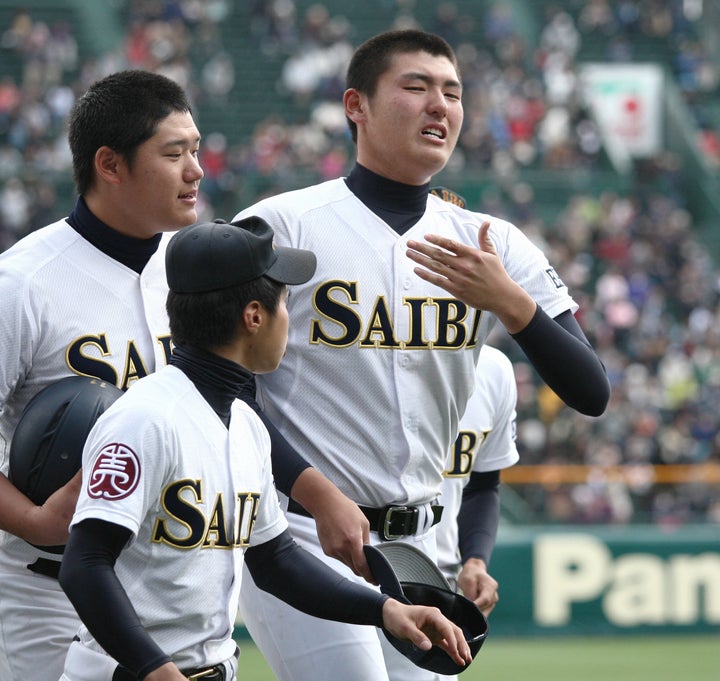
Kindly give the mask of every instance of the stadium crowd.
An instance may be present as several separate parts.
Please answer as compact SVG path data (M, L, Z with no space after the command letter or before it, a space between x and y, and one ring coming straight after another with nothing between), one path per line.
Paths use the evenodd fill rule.
M591 420L566 409L537 379L513 342L499 333L494 342L514 360L519 388L518 444L522 464L571 463L589 466L588 478L582 483L525 485L514 488L539 520L616 523L650 521L672 525L693 521L720 521L718 486L700 479L673 484L655 484L655 466L720 462L720 367L720 269L696 237L690 211L685 204L677 159L666 153L648 164L664 181L664 191L642 186L630 196L607 190L598 196L575 194L552 225L540 218L535 189L520 183L504 196L488 191L474 208L511 220L539 243L580 302L580 321L602 356L614 385L613 400L605 416ZM498 1L482 16L470 17L451 2L440 2L423 28L442 34L457 50L464 79L465 125L449 173L487 170L507 179L519 167L575 172L604 166L600 133L583 102L575 63L584 41L601 34L607 61L631 60L638 35L664 40L673 49L671 66L701 135L699 141L710 163L720 167L720 142L704 105L718 91L718 67L693 31L698 3L669 0L558 2L546 12L536 48L531 55L507 3ZM148 68L172 77L187 90L200 113L207 103L223 107L243 77L221 30L239 4L226 0L127 0L124 10L124 39L107 53L82 56L76 26L64 21L48 25L26 9L16 11L7 25L0 25L0 56L20 66L13 74L0 67L0 249L61 214L73 197L64 124L76 95L102 75L123 68ZM277 89L302 116L291 120L273 109L240 139L230 140L227 130L204 128L201 161L206 174L201 189L201 219L237 212L237 197L255 201L248 191L268 193L343 174L347 169L350 142L340 101L346 62L357 36L350 21L319 2L301 12L292 0L253 0L246 10L246 41L252 41L258 59L281 60ZM381 0L397 27L420 25L413 0ZM608 475L609 466L625 465L627 476ZM483 37L482 44L468 38L473 28Z

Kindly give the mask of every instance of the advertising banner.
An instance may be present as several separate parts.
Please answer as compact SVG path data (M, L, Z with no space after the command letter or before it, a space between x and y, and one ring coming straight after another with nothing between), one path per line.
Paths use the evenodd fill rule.
M500 600L490 617L491 631L513 635L540 634L652 633L720 631L720 526L704 525L678 527L671 531L652 526L604 527L569 527L501 528L489 571L500 583Z

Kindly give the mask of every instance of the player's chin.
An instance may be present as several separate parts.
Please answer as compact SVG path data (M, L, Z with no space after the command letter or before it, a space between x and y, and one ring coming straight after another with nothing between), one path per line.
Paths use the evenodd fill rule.
M176 231L182 228L193 224L198 221L198 214L194 207L191 209L186 209L176 212L176 213L172 228L166 231Z

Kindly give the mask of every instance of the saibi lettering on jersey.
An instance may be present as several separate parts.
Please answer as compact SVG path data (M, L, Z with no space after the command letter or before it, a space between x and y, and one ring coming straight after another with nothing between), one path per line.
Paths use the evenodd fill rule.
M322 319L312 319L310 330L310 342L339 348L348 347L357 343L360 347L394 349L457 349L478 347L478 331L483 311L477 310L454 298L442 297L405 297L402 301L407 310L409 337L399 339L384 295L378 297L368 319L364 321L356 310L359 302L357 282L333 280L323 283L315 289L313 301L315 309L322 315ZM328 322L334 323L338 328L334 328Z
M232 513L228 511L226 501L222 493L217 493L212 503L205 505L202 480L183 479L174 482L164 488L161 497L161 504L168 517L157 517L152 534L152 541L169 545L179 549L206 548L247 548L250 538L257 517L261 494L252 492L237 493L235 501L235 520L229 524L228 518L232 518ZM207 514L203 508L211 509Z

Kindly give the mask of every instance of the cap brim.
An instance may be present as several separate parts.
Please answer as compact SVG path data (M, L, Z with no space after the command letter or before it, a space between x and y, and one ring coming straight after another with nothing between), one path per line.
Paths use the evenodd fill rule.
M388 564L385 568L389 567L393 574L396 581L400 583L408 582L425 584L446 590L453 591L451 586L435 563L424 553L412 545L397 541L382 544L372 547L370 553L379 552ZM382 583L376 574L377 582ZM375 563L379 563L378 559L374 558ZM365 553L370 564L370 559Z
M304 283L311 279L315 272L317 264L316 254L308 250L275 246L274 248L277 258L270 268L264 273L267 277L284 284L295 285Z
M435 606L462 629L474 659L486 638L488 630L487 620L475 603L460 594L454 592L438 567L421 551L409 544L395 541L374 546L368 545L363 546L370 569L382 592L406 603ZM434 645L430 651L423 651L406 641L398 639L383 628L384 635L396 649L419 667L441 674L451 675L460 673L469 667L459 665L442 649Z

